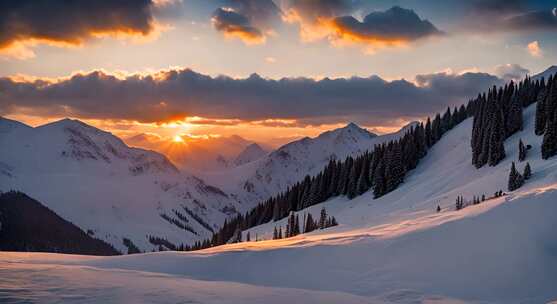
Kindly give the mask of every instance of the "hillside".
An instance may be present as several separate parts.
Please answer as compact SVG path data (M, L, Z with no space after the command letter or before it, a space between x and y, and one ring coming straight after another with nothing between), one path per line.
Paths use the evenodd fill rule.
M254 161L220 173L207 173L201 176L208 181L231 193L235 193L241 200L253 205L262 201L273 195L285 190L301 180L307 175L314 175L323 169L331 159L342 160L349 156L359 155L371 149L376 145L401 137L410 128L411 124L394 133L378 136L350 122L345 127L325 132L314 138L305 138L291 142Z
M119 254L112 246L87 234L76 226L60 217L37 201L22 193L16 192L8 192L0 194L0 251L52 252L73 254L96 255L115 255Z
M105 277L116 284L122 277L137 276L141 278L136 284L159 283L166 287L161 294L209 303L256 303L270 292L276 294L271 299L295 301L303 297L305 303L544 303L557 299L554 283L557 279L555 225L557 218L557 159L541 160L539 151L540 137L533 135L533 121L535 106L530 106L524 113L525 129L505 141L507 157L499 166L476 169L471 164L470 138L471 118L450 131L437 143L398 189L378 199L372 199L370 192L350 201L344 198L337 198L310 208L317 211L323 206L340 221L340 226L281 240L237 243L189 253L160 253L113 258L91 259L79 257L68 259L50 255L4 256L5 261L17 259L25 262L17 267L24 269L40 269L54 263L70 269L80 269L84 266L102 269ZM523 187L504 196L456 211L454 205L456 195L462 195L467 199L484 193L488 196L506 186L510 163L516 161L519 138L533 147L528 153L527 160L532 166L534 175ZM253 229L251 234L270 235L272 224ZM226 291L233 288L249 288L251 297L245 298L242 292L230 294ZM192 287L179 287L164 280L167 275ZM66 271L50 274L56 278L66 278ZM135 291L127 289L128 293L140 296L149 291ZM90 281L80 286L86 291L94 284ZM441 213L434 212L437 205L442 207Z
M151 151L128 147L123 141L109 133L87 125L79 121L67 119L34 128L6 119L1 119L0 127L0 191L17 190L27 193L64 218L74 223L85 231L92 230L97 237L110 243L121 252L128 252L123 239L128 239L143 251L158 249L158 244L149 243L148 236L166 239L176 246L207 237L228 217L234 214L240 207L239 203L218 188L208 185L196 177L179 171L164 155Z

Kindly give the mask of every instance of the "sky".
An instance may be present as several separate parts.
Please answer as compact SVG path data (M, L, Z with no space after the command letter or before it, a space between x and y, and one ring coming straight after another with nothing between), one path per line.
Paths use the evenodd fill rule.
M161 0L113 1L4 0L0 4L0 115L37 125L65 117L77 118L125 137L145 133L171 138L181 134L197 136L229 136L234 134L275 145L303 136L314 136L325 130L355 122L378 133L393 131L405 124L462 103L493 85L541 72L557 62L557 4L552 1L490 0L446 1L422 0Z

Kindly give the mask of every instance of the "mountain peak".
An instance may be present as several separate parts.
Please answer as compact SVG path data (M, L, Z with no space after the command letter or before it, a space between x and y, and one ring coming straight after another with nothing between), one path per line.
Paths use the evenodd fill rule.
M256 160L262 157L268 153L257 143L252 143L245 148L236 158L234 162L236 166L242 165L249 162Z
M361 127L355 123L353 122L349 122L345 127L330 131L330 132L334 133L338 133L340 135L348 135L345 133L353 134L351 133L359 134L365 136L373 137L377 136L377 135L371 132L370 132L366 129Z
M547 81L547 80L549 77L549 76L557 74L557 65L553 65L551 66L542 72L533 76L532 79L535 80L543 78Z

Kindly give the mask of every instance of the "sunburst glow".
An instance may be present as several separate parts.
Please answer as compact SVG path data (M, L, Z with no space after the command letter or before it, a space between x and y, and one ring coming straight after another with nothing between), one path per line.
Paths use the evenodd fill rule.
M173 138L173 142L178 143L184 143L184 139L179 135L175 135Z

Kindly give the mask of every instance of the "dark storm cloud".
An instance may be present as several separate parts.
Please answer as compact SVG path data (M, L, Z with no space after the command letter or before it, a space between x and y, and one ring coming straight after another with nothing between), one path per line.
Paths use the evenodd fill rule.
M500 0L479 0L470 2L469 13L467 17L469 22L466 25L472 30L511 31L538 31L557 30L557 17L555 13L555 2L551 1Z
M341 0L285 0L283 3L283 9L288 10L293 10L303 18L308 19L316 19L322 17L329 18L351 13L355 9L359 6L359 1Z
M396 6L383 12L379 11L373 12L367 15L362 22L351 16L340 17L335 19L334 23L341 32L352 35L364 40L370 39L411 41L430 36L443 34L432 23L427 20L423 20L412 10Z
M529 12L514 16L506 18L501 24L502 27L506 29L518 30L518 31L522 30L526 31L531 30L557 30L557 17L553 10L549 9L544 11L539 11Z
M235 79L224 76L214 78L187 70L172 70L148 76L132 75L122 79L100 72L74 75L70 78L53 83L41 81L17 82L9 78L0 78L0 114L20 113L24 111L37 114L57 116L64 115L85 118L102 118L135 120L145 122L158 122L188 116L197 116L213 119L237 119L247 121L271 119L296 119L302 121L340 122L350 120L369 125L406 117L421 117L451 105L461 104L494 84L501 84L501 80L495 76L479 73L469 73L462 75L439 74L421 75L416 78L418 85L404 80L386 81L376 76L365 78L350 78L314 80L305 78L286 78L278 80L264 79L255 74L246 79Z
M14 42L35 39L60 43L79 44L97 33L118 33L148 35L153 29L153 21L152 8L155 4L150 0L93 1L85 0L66 1L58 0L2 0L0 4L0 49L10 47Z
M212 22L215 29L224 33L225 36L238 38L248 44L259 44L265 42L266 38L266 32L271 31L278 21L280 16L280 11L273 1L269 0L229 0L224 2L227 6L216 9L212 17Z
M241 39L248 44L258 44L265 41L265 37L259 29L253 26L247 17L232 10L229 10L220 8L215 11L211 20L215 29L222 32L229 37L236 37Z

